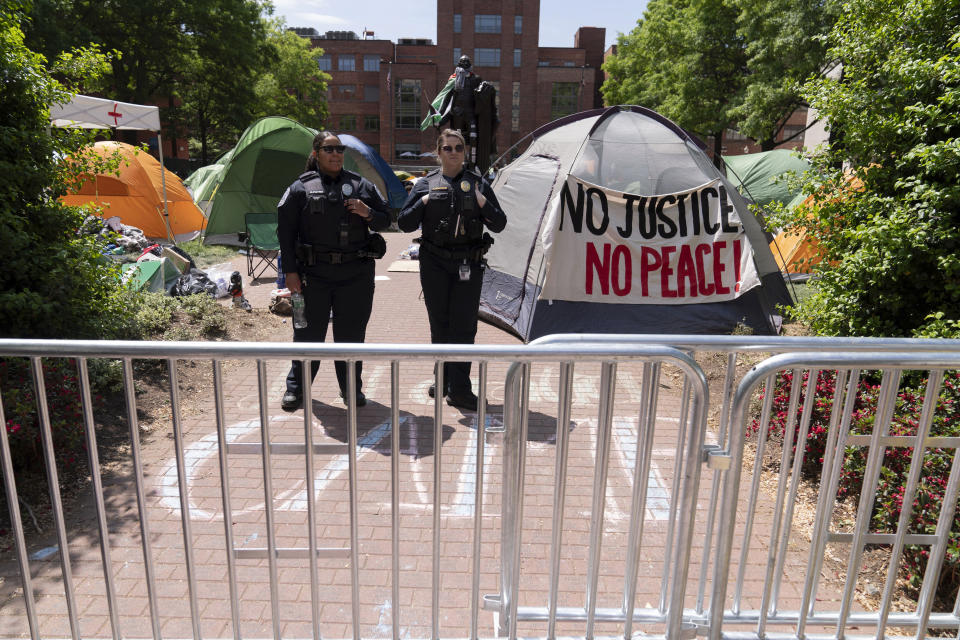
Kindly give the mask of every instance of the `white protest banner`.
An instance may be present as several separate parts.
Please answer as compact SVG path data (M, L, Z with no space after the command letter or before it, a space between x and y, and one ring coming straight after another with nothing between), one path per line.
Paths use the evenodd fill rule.
M668 195L644 196L615 191L589 184L570 176L563 186L552 228L546 230L544 241L548 264L541 299L638 304L679 304L704 303L733 300L760 283L752 257L752 250L740 219L721 181L717 180L690 191Z

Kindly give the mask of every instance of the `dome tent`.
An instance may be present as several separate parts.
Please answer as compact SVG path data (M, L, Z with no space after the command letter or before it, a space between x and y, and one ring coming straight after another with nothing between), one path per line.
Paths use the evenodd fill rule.
M347 148L345 152L344 167L349 170L358 173L369 180L376 186L391 208L398 209L403 206L407 196L407 192L399 178L375 149L352 135L339 133L338 137Z
M220 169L201 167L194 173L204 172L195 179L192 174L188 179L198 203L208 201L208 222L203 243L239 245L238 233L244 231L244 218L247 213L275 212L278 202L286 189L303 171L317 131L285 117L265 117L247 127L235 148L218 160ZM340 135L341 142L347 146L344 158L344 168L357 173L371 181L392 206L399 207L406 195L402 185L376 151L353 136Z
M119 153L121 161L116 173L87 175L79 189L62 197L63 203L74 206L94 203L102 206L104 217L117 216L123 224L140 228L148 238L167 238L171 234L177 242L193 239L202 231L206 220L179 178L169 170L161 170L160 163L150 155L128 144L111 141L101 141L92 145L92 151L103 158Z
M256 121L245 130L220 172L207 186L212 192L204 244L241 245L238 234L244 230L244 217L246 213L260 213L276 211L277 203L287 187L303 170L315 132L296 121L281 117L267 117Z
M205 215L209 214L212 199L220 180L220 173L229 160L232 154L232 149L221 155L214 163L197 169L184 180L184 185L189 189L195 202Z
M800 194L783 179L777 179L790 173L801 175L812 167L810 163L795 152L787 149L775 149L770 151L741 155L723 156L727 177L748 200L765 207L773 202L788 204Z
M481 303L481 317L528 340L552 333L571 332L703 334L729 333L740 323L766 335L777 331L780 319L775 314L776 304L789 304L789 296L779 270L771 254L761 224L733 186L705 155L701 144L669 120L643 107L628 106L586 111L551 122L530 134L527 148L497 173L492 185L509 221L488 254Z
M157 132L157 147L159 155L159 165L164 166L162 136L160 124L159 107L151 105L142 105L77 94L72 94L67 102L52 104L50 110L51 127L122 130L144 130ZM168 216L165 178L168 172L160 172L164 220L166 223ZM165 237L169 240L172 234L169 225Z

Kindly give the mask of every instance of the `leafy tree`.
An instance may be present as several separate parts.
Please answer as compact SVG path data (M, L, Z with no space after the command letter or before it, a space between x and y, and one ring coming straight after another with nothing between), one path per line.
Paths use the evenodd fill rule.
M715 159L720 155L720 135L731 126L757 141L764 150L777 146L777 138L790 115L805 103L800 94L801 84L824 67L826 54L824 37L835 20L837 0L652 0L637 27L618 40L618 52L603 65L609 76L602 88L607 104L635 103L649 106L703 137L713 137Z
M263 65L265 34L261 13L273 11L269 0L116 0L36 0L27 34L29 44L51 59L65 49L93 42L114 53L106 89L113 98L129 102L168 105L162 108L162 121L171 128L165 135L171 140L184 133L182 127L195 128L203 132L225 130L224 136L234 135L247 125L256 99L252 86Z
M190 132L199 143L201 164L208 164L222 150L235 142L240 132L254 119L258 101L255 85L267 61L266 27L260 16L261 4L242 0L230 2L233 6L210 12L198 11L194 21L195 26L190 42L194 52L185 62L181 74L183 82L178 83L177 96L181 102L179 107L169 112L170 119ZM209 153L211 144L215 153Z
M125 291L120 285L116 268L104 263L96 237L77 233L85 217L79 208L62 206L58 198L86 167L83 162L69 163L61 160L76 152L91 139L82 130L49 130L49 105L67 100L66 88L53 78L53 73L62 77L101 70L107 60L95 50L78 51L64 57L48 71L44 57L26 47L20 26L29 7L22 0L11 0L0 7L0 75L3 79L3 90L0 94L0 171L6 178L0 185L0 241L5 257L0 276L0 335L7 337L81 338L118 337L130 318Z
M738 13L738 32L746 44L748 78L742 102L731 111L732 119L740 133L756 140L763 151L774 149L778 144L799 136L801 132L778 142L778 137L789 117L796 109L807 104L801 95L801 87L809 78L822 72L827 62L827 46L826 37L836 19L838 8L836 0L735 0Z
M877 336L956 335L960 309L960 144L956 135L960 124L960 16L954 3L937 0L848 0L831 35L831 55L844 64L841 79L818 78L807 85L804 93L836 134L830 150L816 160L817 172L808 178L806 187L820 202L812 211L783 216L782 223L804 226L819 242L824 255L816 292L799 307L799 316L820 334Z
M313 128L320 128L327 115L326 92L330 76L319 69L319 58L324 54L321 48L311 48L309 41L290 31L284 30L280 23L272 22L267 40L268 62L264 71L259 74L255 86L257 108L254 113L258 117L275 115L288 117Z
M714 137L714 161L720 163L721 136L731 122L732 111L740 102L745 85L746 69L745 45L736 25L737 12L731 0L651 0L644 15L634 30L618 38L618 53L603 66L610 76L601 89L608 104L640 104L649 107L703 137Z

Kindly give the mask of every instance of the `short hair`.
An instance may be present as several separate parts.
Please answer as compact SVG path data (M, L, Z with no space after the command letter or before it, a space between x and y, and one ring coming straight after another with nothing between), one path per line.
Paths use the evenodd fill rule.
M437 140L436 151L439 152L445 137L456 137L466 148L466 142L462 133L458 130L448 128L441 132Z

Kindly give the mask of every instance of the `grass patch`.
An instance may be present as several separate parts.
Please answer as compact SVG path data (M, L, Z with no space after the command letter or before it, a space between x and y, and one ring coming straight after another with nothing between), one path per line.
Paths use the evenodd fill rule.
M212 265L219 264L232 260L237 255L238 247L221 245L204 245L200 239L196 239L188 242L180 243L178 246L192 257L197 267L201 269Z

